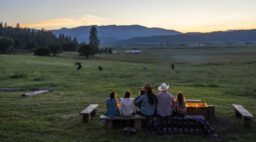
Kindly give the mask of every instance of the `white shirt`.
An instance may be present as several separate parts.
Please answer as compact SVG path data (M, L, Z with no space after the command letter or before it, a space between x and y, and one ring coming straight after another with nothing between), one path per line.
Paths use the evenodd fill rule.
M122 99L120 105L121 103L120 108L122 117L123 116L132 116L133 114L134 112L135 114L136 108L134 105L133 101L129 98L124 98Z

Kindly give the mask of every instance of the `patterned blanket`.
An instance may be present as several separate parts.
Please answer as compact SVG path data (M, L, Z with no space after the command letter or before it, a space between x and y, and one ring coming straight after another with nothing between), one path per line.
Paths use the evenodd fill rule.
M147 130L153 134L165 134L180 133L198 135L211 135L216 134L216 132L212 126L210 124L204 117L205 116L197 115L184 115L186 116L182 116L162 117L151 117L147 119L147 127L146 125Z

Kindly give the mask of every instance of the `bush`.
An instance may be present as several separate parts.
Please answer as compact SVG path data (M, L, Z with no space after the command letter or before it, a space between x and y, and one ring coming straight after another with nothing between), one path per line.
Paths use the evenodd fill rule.
M4 54L9 51L10 51L14 44L14 41L12 39L8 38L1 38L0 36L0 53Z
M76 51L78 46L76 43L69 42L71 43L66 43L62 44L62 50L67 51Z
M93 50L91 45L83 43L82 43L79 48L78 50L79 54L79 56L86 56L84 57L89 58L90 55L92 55Z
M34 55L41 56L49 56L50 54L50 50L47 48L41 48L43 47L39 48L34 51Z
M56 56L57 53L58 55L61 51L61 47L60 44L56 42L57 43L51 43L48 48L49 48L50 52L54 55L52 56Z

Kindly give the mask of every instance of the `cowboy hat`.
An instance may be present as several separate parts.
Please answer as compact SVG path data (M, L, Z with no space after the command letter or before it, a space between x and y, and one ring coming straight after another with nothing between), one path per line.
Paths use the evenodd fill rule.
M158 91L164 91L168 90L169 87L170 86L165 83L163 83L158 87Z

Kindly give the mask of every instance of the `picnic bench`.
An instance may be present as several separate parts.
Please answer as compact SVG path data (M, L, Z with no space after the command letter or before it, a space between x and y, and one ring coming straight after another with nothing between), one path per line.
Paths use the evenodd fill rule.
M83 117L83 122L85 122L90 123L91 121L91 117L95 117L96 115L97 109L99 105L97 104L90 104L90 105L85 108L85 109L80 112L81 115L83 115L82 119Z
M113 125L114 121L123 120L133 120L133 124L134 128L138 130L142 129L142 122L145 118L146 120L146 117L136 114L136 115L129 117L124 117L120 116L116 117L109 117L105 115L100 115L100 119L103 120L105 120L105 126L110 129L114 128L113 127Z
M239 118L243 118L244 122L244 127L247 128L251 128L252 124L252 121L253 115L241 105L237 104L232 104L233 108L234 108L236 117Z

